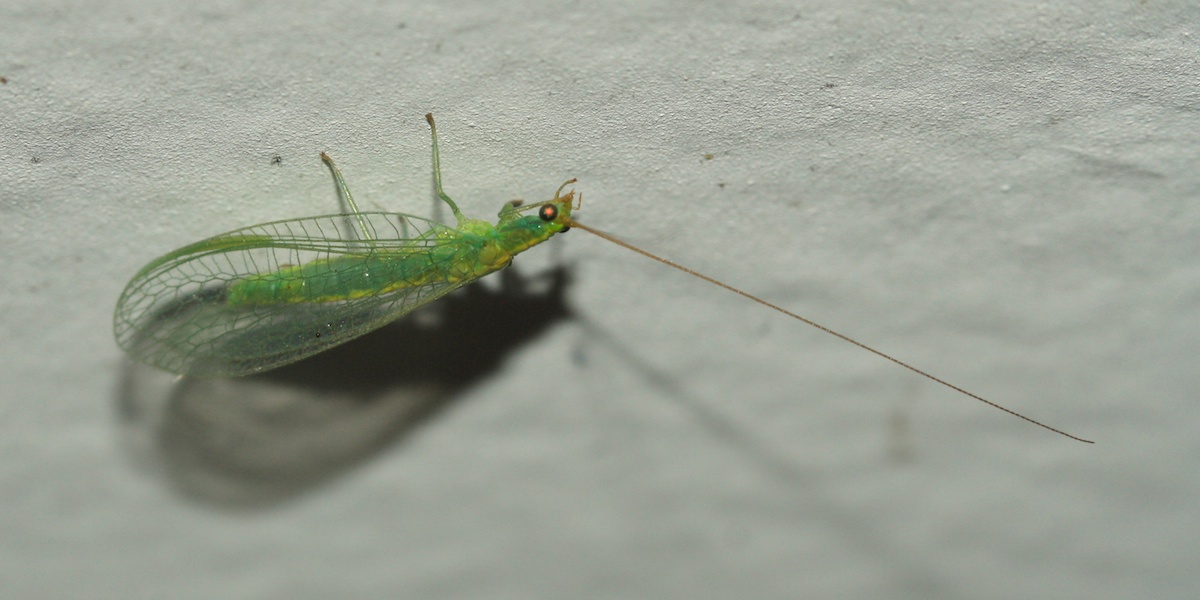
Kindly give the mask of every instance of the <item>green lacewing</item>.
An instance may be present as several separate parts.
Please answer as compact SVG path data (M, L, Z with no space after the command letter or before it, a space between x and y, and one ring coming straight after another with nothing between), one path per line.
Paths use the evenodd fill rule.
M841 339L962 394L1034 424L1079 441L1093 443L1024 416L788 310L576 221L571 212L578 208L572 178L560 186L551 199L522 206L517 200L503 205L496 223L466 217L443 189L436 127L432 114L425 115L431 131L435 191L457 220L455 227L403 213L359 211L341 173L327 153L322 154L350 213L275 221L238 229L179 248L150 262L131 279L120 296L114 313L114 333L119 346L135 359L176 374L200 377L230 377L254 374L300 360L370 332L481 277L510 265L515 255L572 228L580 229L739 295Z

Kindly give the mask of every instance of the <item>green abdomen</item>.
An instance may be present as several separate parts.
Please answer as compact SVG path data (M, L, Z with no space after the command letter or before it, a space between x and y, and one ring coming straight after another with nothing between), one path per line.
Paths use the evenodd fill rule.
M387 293L421 285L455 283L481 276L507 264L507 257L498 265L480 261L481 255L490 253L461 245L457 248L435 248L425 252L371 252L358 255L337 256L242 279L229 287L227 299L230 304L243 306L309 302L331 302Z

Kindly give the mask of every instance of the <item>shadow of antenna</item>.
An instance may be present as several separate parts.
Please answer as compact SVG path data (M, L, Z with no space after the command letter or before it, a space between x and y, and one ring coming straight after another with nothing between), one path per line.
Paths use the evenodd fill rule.
M689 394L685 388L675 379L654 368L651 361L647 360L595 325L582 316L576 315L573 319L588 335L610 348L615 356L659 393L665 399L684 410L710 435L735 450L744 454L765 472L778 479L796 484L804 482L806 475L797 463L761 442L752 432L740 427L732 420Z

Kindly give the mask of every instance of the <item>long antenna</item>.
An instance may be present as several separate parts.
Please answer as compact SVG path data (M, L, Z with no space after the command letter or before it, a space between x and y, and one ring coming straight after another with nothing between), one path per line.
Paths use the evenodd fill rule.
M1093 441L1081 438L1045 424L984 398L930 374L909 364L811 320L794 313L751 294L665 258L656 255L621 240L611 235L584 225L571 219L567 224L574 228L578 228L637 253L732 292L813 327L890 361L908 370L985 404L1040 427L1080 442L1094 444Z

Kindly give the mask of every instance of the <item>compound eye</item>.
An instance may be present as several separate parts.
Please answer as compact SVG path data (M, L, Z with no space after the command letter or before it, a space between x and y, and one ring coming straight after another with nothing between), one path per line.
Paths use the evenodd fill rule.
M538 215L543 221L550 222L554 221L557 217L559 213L557 207L552 204L548 204L542 206L538 211Z

